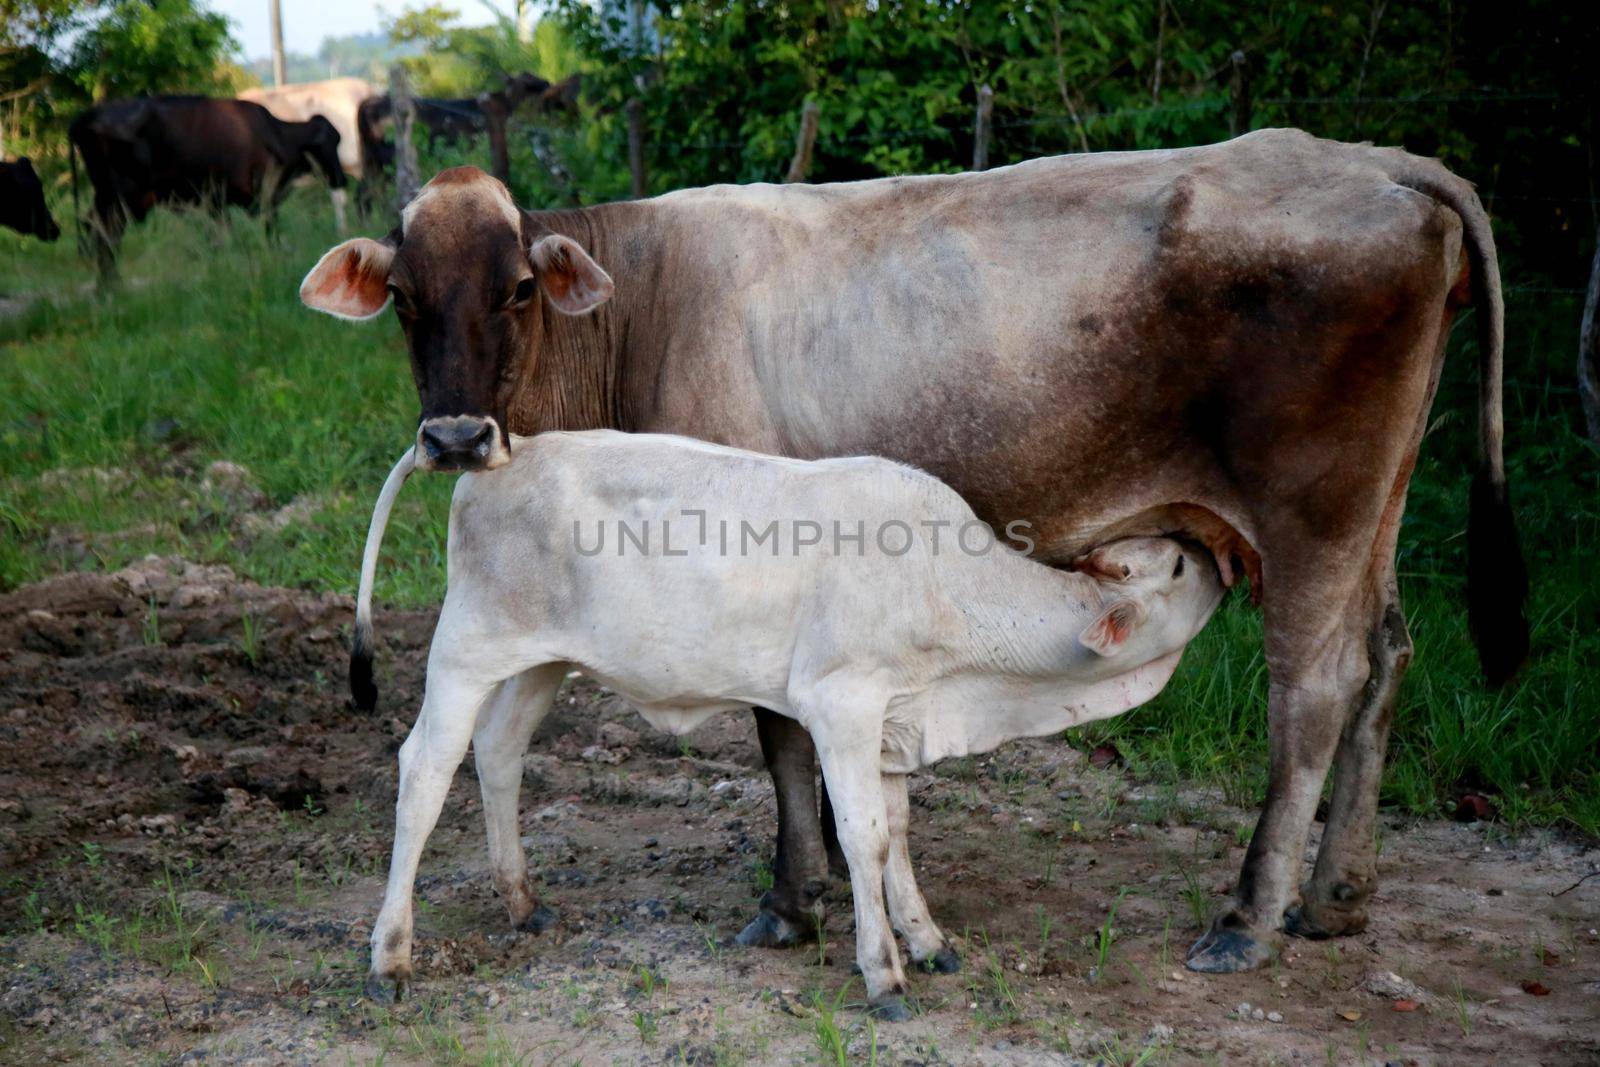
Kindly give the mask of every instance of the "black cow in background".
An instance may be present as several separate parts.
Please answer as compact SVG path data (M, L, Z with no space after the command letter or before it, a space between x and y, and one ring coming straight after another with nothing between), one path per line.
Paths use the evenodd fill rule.
M0 162L0 224L25 235L30 235L47 242L54 242L61 232L49 212L44 196L43 186L28 157L23 156L13 163Z
M286 193L290 181L315 167L334 190L344 189L346 178L338 156L339 134L328 120L320 115L307 122L288 122L275 118L261 105L245 101L189 96L162 96L109 102L87 109L72 122L69 135L74 151L81 156L95 192L92 221L102 279L114 278L116 253L128 214L140 222L158 204L201 204L217 209L229 205L271 212ZM76 161L74 157L74 193L76 197Z

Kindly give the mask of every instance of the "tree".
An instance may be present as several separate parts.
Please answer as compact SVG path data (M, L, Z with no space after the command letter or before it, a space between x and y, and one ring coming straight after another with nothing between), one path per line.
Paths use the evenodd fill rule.
M71 79L93 100L153 93L193 92L214 95L232 95L240 83L241 71L224 60L238 49L224 16L201 8L194 0L119 0L102 20L84 32L73 49L69 68Z

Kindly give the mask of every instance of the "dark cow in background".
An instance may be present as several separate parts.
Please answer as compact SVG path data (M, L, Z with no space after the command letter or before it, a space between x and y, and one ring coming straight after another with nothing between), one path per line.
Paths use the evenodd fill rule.
M1456 313L1477 305L1481 458L1469 515L1469 617L1487 675L1504 681L1527 654L1526 578L1509 507L1502 451L1503 306L1491 224L1471 186L1438 163L1395 149L1324 141L1295 130L1261 130L1223 144L1176 150L1068 155L983 172L822 185L721 186L566 212L521 212L501 184L468 167L440 173L404 211L401 227L382 242L357 238L329 251L301 285L306 304L351 319L375 318L393 301L419 392L418 467L478 471L509 463L513 435L586 427L675 433L796 458L880 454L934 473L998 531L1022 521L1039 560L1069 565L1095 546L1130 535L1184 535L1210 547L1229 583L1247 575L1264 613L1271 762L1266 798L1235 892L1187 958L1196 971L1241 971L1268 961L1285 930L1311 938L1360 932L1377 879L1374 830L1381 773L1399 683L1413 654L1394 569L1400 521ZM782 945L808 934L828 874L809 737L788 719L758 714L759 737L776 785L779 825L775 883L743 942ZM1334 784L1311 878L1302 886L1304 849L1329 771ZM358 647L351 668L358 700L371 698L369 649Z
M25 235L33 236L47 242L54 242L61 232L49 212L45 199L43 186L28 157L21 157L14 163L0 163L0 224Z
M509 114L530 103L540 113L575 112L580 76L575 75L553 84L535 74L524 72L506 77L504 89L472 98L415 98L417 121L426 132L430 143L461 141L486 132L485 105L491 97ZM363 159L370 170L387 171L393 167L395 149L392 141L393 113L391 97L386 94L368 98L359 107L357 121Z
M200 204L272 210L285 194L290 180L315 168L333 189L343 189L346 180L339 156L339 132L320 114L305 122L283 122L257 103L192 96L163 96L110 102L90 108L75 119L68 132L74 151L81 156L95 193L92 218L102 277L114 275L116 250L129 213L139 222L158 204Z

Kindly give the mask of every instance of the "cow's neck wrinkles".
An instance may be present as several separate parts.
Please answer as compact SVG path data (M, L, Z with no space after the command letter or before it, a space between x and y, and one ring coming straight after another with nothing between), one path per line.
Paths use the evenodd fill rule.
M508 406L510 433L529 435L551 430L630 429L622 401L626 362L638 362L624 347L629 339L629 326L637 316L637 294L649 290L638 282L648 265L632 261L642 258L629 252L633 242L616 239L604 210L590 209L530 213L536 228L573 238L615 278L623 279L612 298L588 315L566 316L545 303L517 374L518 388Z

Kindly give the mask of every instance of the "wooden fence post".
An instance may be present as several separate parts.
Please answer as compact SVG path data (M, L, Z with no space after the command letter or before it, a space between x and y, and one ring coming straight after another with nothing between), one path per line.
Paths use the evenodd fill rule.
M1580 399L1591 441L1600 446L1600 325L1596 321L1600 303L1600 230L1596 230L1597 245L1591 271L1580 329L1579 351L1577 368Z
M993 92L991 87L986 84L979 87L977 94L977 105L974 130L974 142L972 170L982 171L987 169L991 134L991 124L993 101Z
M1248 58L1244 51L1239 50L1231 54L1232 74L1230 88L1232 107L1230 118L1230 136L1237 137L1251 130L1252 112Z
M644 148L642 109L642 100L636 97L628 101L625 108L627 127L629 165L631 174L631 189L633 198L642 200L647 194L647 178Z
M808 100L803 106L794 154L784 180L787 183L804 182L812 162L813 151L820 115L820 105L814 100Z
M415 102L412 96L408 76L403 65L397 63L390 68L390 92L395 144L396 211L402 210L415 196L420 188L419 167L413 137L416 114Z
M484 116L490 147L492 173L503 183L509 183L509 153L507 136L508 100L504 92L485 92L478 97L478 104Z

